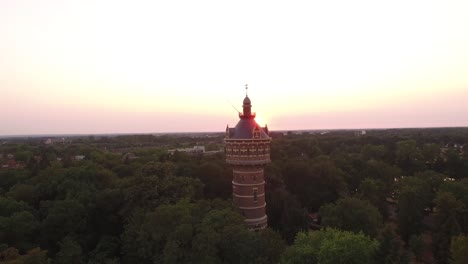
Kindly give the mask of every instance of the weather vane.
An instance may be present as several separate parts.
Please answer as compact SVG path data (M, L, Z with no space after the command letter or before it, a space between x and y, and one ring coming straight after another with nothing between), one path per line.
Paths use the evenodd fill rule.
M248 95L248 84L245 84L246 94L247 97Z

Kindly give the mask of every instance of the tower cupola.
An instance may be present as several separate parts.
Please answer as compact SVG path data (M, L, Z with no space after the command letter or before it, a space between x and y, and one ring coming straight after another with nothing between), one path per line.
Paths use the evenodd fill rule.
M251 111L251 106L252 108L251 102L248 96L246 94L246 96L243 102L243 116L246 117L250 117L252 116Z

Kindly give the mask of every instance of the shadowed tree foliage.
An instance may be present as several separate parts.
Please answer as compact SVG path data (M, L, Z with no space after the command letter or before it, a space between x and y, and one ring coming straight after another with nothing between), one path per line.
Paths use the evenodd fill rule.
M42 250L39 248L33 248L27 251L24 255L20 255L18 249L11 247L0 252L0 263L5 264L48 264L52 261L48 258L46 250Z
M56 256L54 260L54 263L61 264L78 264L82 263L83 254L81 246L75 241L70 237L66 237L59 243L60 249Z
M406 177L400 181L400 193L398 199L398 227L403 240L408 242L411 235L418 234L422 231L422 222L424 215L424 208L431 206L431 189L428 183L416 177Z
M334 165L332 161L325 157L321 157L316 159L310 163L303 161L297 161L286 164L283 173L286 185L289 191L293 194L297 196L303 205L312 211L317 211L320 205L334 201L346 193L346 184L344 180L344 173Z
M392 224L386 224L379 232L379 234L377 238L380 243L380 245L375 258L377 263L389 264L398 263L408 263L403 255L403 243L400 239L396 231L396 227Z
M201 180L204 185L203 193L204 191L204 197L209 199L220 198L227 198L231 196L232 186L231 182L232 180L231 172L224 170L222 166L212 162L213 163L204 163L198 167L195 171L195 177Z
M194 200L193 199L201 198L203 190L203 184L197 179L182 177L177 177L172 174L174 167L170 164L166 165L164 164L151 162L143 167L140 175L134 177L123 183L125 190L124 194L125 204L123 211L128 217L135 208L142 208L153 209L162 204L174 203L183 198Z
M437 209L437 213L435 219L434 245L435 259L440 263L449 263L450 253L450 246L451 238L461 232L461 228L459 222L460 214L463 210L464 206L462 202L456 199L452 193L444 192L439 192L434 202Z
M417 171L424 168L423 162L421 161L423 158L420 149L418 148L416 140L410 139L412 140L406 140L397 142L396 155L396 161L398 165L403 171L405 175L413 175Z
M325 217L324 224L333 220L335 226L352 230L377 229L377 238L381 244L376 255L376 263L404 263L409 261L409 243L402 247L402 238L407 239L423 231L427 234L433 233L432 253L441 264L453 261L466 262L458 253L463 254L466 250L451 249L458 244L451 241L455 235L468 233L468 172L468 128L436 128L432 129L400 129L368 130L366 135L357 137L352 131L321 131L280 133L272 132L271 157L273 162L265 169L267 212L270 230L255 233L247 230L240 215L231 208L231 171L225 163L223 152L212 155L194 155L178 152L172 155L166 150L204 145L207 150L217 150L223 147L223 133L172 135L70 136L62 142L45 146L43 142L48 138L16 138L2 139L0 146L0 263L48 263L71 263L76 262L92 264L209 262L214 263L278 263L285 245L280 236L288 243L292 243L297 233L308 229L309 214L328 206L335 218ZM385 215L385 198L391 194L398 203L398 210L388 212L398 220L398 232L387 226L374 228L366 206L356 206L353 202L339 213L337 208L339 199L351 196L367 201ZM296 256L284 255L302 261L319 261L320 246L315 246L308 260L299 256L308 256L307 250ZM20 168L7 168L3 165L16 163ZM392 179L407 176L397 184ZM317 245L324 245L317 237ZM336 257L347 254L333 253ZM332 259L337 264L342 260ZM343 245L337 242L329 245ZM75 158L82 155L84 159Z
M86 226L88 217L86 209L82 204L75 200L59 200L51 202L53 201L41 202L41 208L42 214L45 216L41 224L41 236L43 240L41 244L46 245L50 248L54 248L59 240L60 241L68 235L73 234L78 234L83 232Z
M269 190L266 192L269 226L279 231L288 243L292 243L297 232L307 230L308 226L308 220L307 211L301 207L299 201L292 195L282 188L278 188L273 190Z
M23 211L19 212L14 212L11 216L7 217L0 217L0 239L1 243L5 243L20 250L24 251L32 248L35 244L34 242L36 237L39 230L39 222L34 215L27 211Z
M377 208L372 205L367 201L356 198L344 198L337 201L336 204L326 204L320 208L319 213L322 219L322 225L325 227L335 227L344 230L352 231L357 233L361 231L368 235L375 237L377 234L378 230L382 224L382 217Z
M29 178L30 177L30 173L26 170L18 169L20 170L8 169L6 170L0 170L0 194L7 192L12 186Z
M122 241L124 256L123 263L185 263L189 262L200 263L271 263L277 262L285 246L280 237L268 230L262 231L257 233L248 231L244 224L243 218L225 202L217 201L212 202L202 201L196 204L184 200L174 205L161 205L153 212L137 211L131 219L122 236Z
M382 216L387 217L388 213L388 206L386 200L389 191L389 187L385 185L384 181L378 180L374 180L369 178L365 178L361 183L358 189L359 194L358 195L360 199L366 200L370 202L374 206L378 209Z
M409 247L412 253L418 262L422 260L422 256L424 252L425 247L424 242L422 235L412 235L409 241Z
M401 177L401 171L399 168L382 161L370 160L365 163L365 167L361 173L365 178L369 178L379 180L385 183L388 188L393 184L395 178Z
M451 254L451 259L450 263L453 264L463 264L468 263L468 236L466 235L460 235L452 237L451 242L450 250Z

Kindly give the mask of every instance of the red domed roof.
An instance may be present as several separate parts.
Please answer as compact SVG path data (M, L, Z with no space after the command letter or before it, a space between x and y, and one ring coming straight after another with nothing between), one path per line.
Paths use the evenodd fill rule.
M236 126L233 128L229 128L229 139L268 139L269 137L268 132L263 128L256 123L255 118L255 113L251 113L251 101L247 95L243 101L243 113L239 115L240 119Z

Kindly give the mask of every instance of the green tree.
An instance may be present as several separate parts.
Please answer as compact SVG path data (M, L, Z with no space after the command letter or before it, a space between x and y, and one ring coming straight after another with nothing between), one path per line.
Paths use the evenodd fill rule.
M29 178L30 177L30 173L26 170L18 169L8 169L6 170L0 170L0 193L2 193L8 191L12 186Z
M34 248L28 251L24 255L20 255L18 250L15 248L9 248L0 252L0 263L5 264L50 264L51 262L47 255L47 251L40 248Z
M459 215L462 211L464 206L462 202L456 199L452 193L444 192L439 192L434 202L437 209L437 213L435 217L435 232L433 240L434 240L434 247L435 257L439 263L449 263L450 251L450 241L452 236L460 234L461 228L458 219Z
M440 187L440 191L447 192L451 193L467 207L468 207L468 179L463 179L463 180L451 182L452 181L443 182Z
M345 230L356 232L362 231L367 234L375 237L379 228L382 224L382 217L378 210L367 201L356 198L344 198L337 201L336 204L327 204L321 207L318 214L322 217L322 225L326 227L334 227Z
M83 232L83 231L86 226L88 215L86 209L82 204L75 200L65 200L61 201L60 200L52 202L41 202L41 210L46 216L41 224L41 238L50 246L54 246L57 242L61 240L66 236L70 234Z
M349 264L356 263L362 264L373 263L375 255L380 244L375 240L368 237L361 232L356 234L348 231L342 231L335 229L329 228L318 231L306 233L302 232L298 233L293 245L283 255L281 263L308 263L313 264L317 263L324 264L332 263L336 264L343 263Z
M421 235L412 235L409 241L409 246L412 252L416 259L416 260L421 261L424 251L425 246L423 238Z
M11 197L16 200L19 201L23 201L29 204L34 204L34 203L36 199L36 189L33 185L27 184L19 183L15 185L14 185L7 194L7 196Z
M373 145L367 144L362 147L361 154L362 158L366 160L373 159L378 160L382 160L385 156L385 151L386 153L385 146L381 145Z
M12 215L13 213L28 210L30 210L29 206L26 203L9 198L4 197L0 197L0 216L8 217Z
M123 184L125 189L124 191L125 203L123 210L124 215L129 216L134 209L139 208L154 209L162 204L175 203L181 199L195 200L201 197L203 192L203 184L197 179L182 177L177 177L171 174L171 166L162 166L149 166L146 172L130 179ZM148 173L160 173L155 175L145 175Z
M404 241L408 242L411 235L418 234L422 231L422 222L424 215L424 208L431 206L431 192L429 184L421 179L414 177L406 177L400 181L400 193L398 199L398 214L397 218L399 230Z
M27 151L27 150L25 151L20 151L16 152L15 157L16 160L24 163L25 164L29 163L29 162L33 157L33 153L31 151Z
M361 174L363 178L369 178L383 181L387 186L391 186L393 183L395 178L401 177L401 172L399 168L382 161L371 160L366 162Z
M325 157L318 157L311 163L304 161L296 161L287 163L283 168L283 173L286 185L291 194L296 195L299 199L302 205L313 211L317 211L322 204L326 203L333 202L340 197L345 195L347 189L343 171L337 168L329 158Z
M135 211L127 226L122 236L122 244L125 263L150 263L153 261L163 262L163 250L173 234L174 241L178 240L182 247L186 246L184 241L187 237L183 232L188 232L190 240L192 236L192 226L191 224L192 218L191 214L194 206L186 201L182 201L174 205L162 205L156 208L153 213L146 213L142 211ZM183 253L182 250L177 250L179 254L178 260L183 261L187 259L188 253ZM169 243L168 247L173 247L177 245ZM171 248L172 252L176 249Z
M122 236L123 263L189 263L275 263L284 249L284 243L277 234L270 230L265 230L253 233L246 228L243 217L236 212L226 202L216 201L200 201L196 204L183 200L176 204L159 206L153 212L135 211Z
M371 204L377 208L382 215L386 217L388 215L388 211L386 199L388 192L384 182L380 180L376 180L369 178L365 178L361 183L358 189L360 199L368 200Z
M308 218L307 211L301 207L300 203L297 198L282 188L277 188L273 190L266 190L266 198L269 226L276 230L278 230L288 243L292 243L297 232L307 230L308 226Z
M28 211L14 212L10 217L0 217L0 241L7 243L10 247L15 247L23 251L31 248L33 244L36 233L39 227L39 223L35 217Z
M271 229L267 228L267 229L262 230L257 233L257 244L256 248L260 251L260 256L257 256L255 262L259 264L263 263L267 264L268 263L279 263L281 256L286 249L286 245L279 234Z
M378 241L380 242L380 246L375 258L377 263L391 264L398 263L405 263L402 253L403 244L395 230L397 228L392 224L386 224L383 228L379 230Z
M460 235L452 237L451 242L450 250L451 254L451 264L464 264L468 263L468 236L466 235Z
M83 255L83 251L80 245L70 237L65 237L60 243L60 250L56 255L54 259L54 263L59 264L78 264L82 263Z
M397 142L396 155L396 161L399 167L408 175L412 175L416 171L417 171L423 167L423 163L421 162L422 158L421 152L417 146L416 140L410 139L412 140L399 141Z
M459 200L451 193L442 191L437 193L437 195L434 201L437 209L437 214L436 212L435 220L436 228L440 227L450 218L457 218L458 214L462 212L464 208L464 204Z
M117 237L105 236L100 239L100 240L96 246L95 249L90 252L88 264L99 264L104 263L108 264L113 263L118 263L120 252L120 241Z
M428 143L424 145L421 151L423 157L426 162L433 163L435 162L440 153L440 147L438 144L432 143Z
M226 174L221 166L213 162L206 162L198 167L195 173L196 177L201 180L204 185L204 197L209 199L218 198L228 198L231 194L232 185L231 183L232 177L230 174Z

